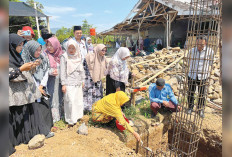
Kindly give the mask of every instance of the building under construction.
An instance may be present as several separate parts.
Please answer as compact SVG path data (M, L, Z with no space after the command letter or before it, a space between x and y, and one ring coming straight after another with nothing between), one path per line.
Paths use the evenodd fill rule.
M173 121L173 133L170 145L166 150L162 150L151 155L160 156L175 156L182 157L186 156L191 157L195 157L197 153L202 123L204 117L199 113L204 112L210 83L209 82L212 73L214 57L218 51L220 39L221 12L222 0L193 0L188 4L173 0L140 0L134 7L124 21L118 24L111 29L101 33L101 35L131 35L132 37L147 36L151 39L155 40L158 38L162 38L167 47L177 45L177 43L186 44L185 50L183 56L177 62L183 59L184 65L182 72L179 95L178 99L180 107L182 108L180 112L177 112ZM206 40L204 55L200 56L198 48L200 44L200 40ZM140 85L146 85L156 78L158 74L155 74ZM193 106L195 105L189 113L191 98L192 99ZM197 81L190 81L195 76L197 76ZM198 91L191 90L194 86L195 90L197 85ZM142 62L148 64L149 60Z
M169 46L173 47L177 46L184 47L186 40L186 35L188 28L188 19L190 15L193 15L193 12L190 11L191 7L190 3L185 2L185 3L175 0L139 0L126 18L121 22L117 24L112 28L99 34L103 36L109 35L113 35L121 37L130 36L134 39L138 39L140 35L144 39L147 35L151 41L155 41L160 38L163 42L163 47ZM195 16L200 16L199 11ZM121 38L122 42L126 38ZM213 5L213 3L210 4Z

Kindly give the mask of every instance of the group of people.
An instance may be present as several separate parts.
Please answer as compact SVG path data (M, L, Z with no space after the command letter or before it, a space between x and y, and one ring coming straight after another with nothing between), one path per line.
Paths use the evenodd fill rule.
M78 120L82 118L85 111L91 111L93 121L106 123L116 118L122 126L133 134L138 141L140 140L139 134L128 124L124 118L122 107L129 99L125 92L125 89L129 79L135 76L128 69L126 60L130 57L130 49L120 46L109 62L105 56L107 49L104 44L97 44L94 48L91 42L91 38L87 38L86 41L82 40L82 33L81 26L74 26L74 37L67 40L63 49L58 39L46 29L41 30L42 37L36 41L32 39L35 35L31 27L26 26L16 34L9 34L9 108L9 115L10 155L14 152L14 146L24 143L28 143L31 138L38 134L43 134L48 138L55 135L51 130L55 122L59 121L63 117L70 127L76 124ZM165 83L164 79L157 79L156 83L150 85L149 92L149 96L152 110L155 116L162 106L174 112L181 110L173 93L170 85ZM203 68L203 61L200 61L199 66L196 68L195 63L191 63L189 77L189 91L188 95L189 107L188 113L191 114L194 104L193 105L194 98L193 94L196 89L196 85L199 85L199 91L201 98L198 107L204 104L205 80L209 77L200 73L195 73ZM203 38L198 40L200 43L197 49L193 49L189 54L191 58L196 52L200 52L199 61L209 51L205 49L205 39ZM103 97L102 79L106 78L106 96ZM202 112L199 115L204 116Z
M126 103L129 99L125 93L125 87L129 80L133 75L128 69L126 59L130 58L130 52L128 48L124 47L119 48L110 61L107 60L105 56L107 49L104 44L97 44L92 50L87 48L91 46L87 37L87 42L81 41L82 33L81 26L74 26L74 37L68 39L65 48L63 49L58 39L46 29L41 30L42 37L36 41L33 39L35 35L31 27L25 27L16 34L9 34L9 101L9 114L10 154L14 153L14 146L24 143L28 143L31 138L38 134L43 134L48 138L54 136L54 133L50 131L54 123L58 121L63 117L71 128L83 115L85 111L92 111L93 116L93 120L100 121L99 116L94 116L100 114L104 117L114 117L126 128L133 133L138 140L140 139L139 135L130 127L123 117L121 106ZM103 98L102 78L106 78L106 97ZM108 109L104 109L105 104ZM110 108L106 104L110 104Z
M133 52L137 51L137 49L146 51L147 52L154 52L156 48L156 50L161 50L163 47L162 39L158 38L158 39L152 42L151 43L151 38L150 40L149 36L145 36L147 37L143 40L144 39L140 36L138 40L133 40L129 37L127 37L126 42L126 47L130 49L128 50L135 51ZM120 43L118 39L117 40L116 42L116 45L120 45L121 44L117 44L118 43ZM117 46L116 47L117 49Z

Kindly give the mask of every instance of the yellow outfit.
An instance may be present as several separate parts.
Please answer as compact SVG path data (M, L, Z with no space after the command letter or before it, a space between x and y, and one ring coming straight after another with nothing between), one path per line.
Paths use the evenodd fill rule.
M134 131L124 118L121 110L121 106L128 101L129 101L129 99L126 94L122 91L118 91L118 92L110 94L104 97L100 100L96 102L93 106L92 113L92 117L93 121L97 121L99 122L106 123L112 120L114 116L119 122L124 128L132 133L134 132Z

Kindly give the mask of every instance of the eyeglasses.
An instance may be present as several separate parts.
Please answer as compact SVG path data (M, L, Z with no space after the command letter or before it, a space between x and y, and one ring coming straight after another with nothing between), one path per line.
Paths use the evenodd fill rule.
M107 52L107 50L102 50L103 52Z

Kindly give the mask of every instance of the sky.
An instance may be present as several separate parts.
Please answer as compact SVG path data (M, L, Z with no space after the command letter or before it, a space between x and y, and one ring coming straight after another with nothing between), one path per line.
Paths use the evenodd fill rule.
M67 28L70 28L75 25L82 25L82 21L86 19L88 23L93 25L98 33L106 30L111 28L118 23L122 22L127 16L133 8L138 1L139 0L35 0L41 3L44 7L43 11L46 15L50 16L50 28L60 28L63 26ZM188 0L180 0L183 1L190 1ZM22 0L25 1L27 0Z

